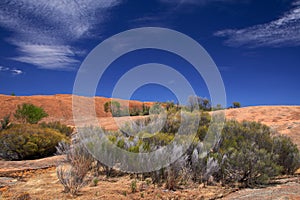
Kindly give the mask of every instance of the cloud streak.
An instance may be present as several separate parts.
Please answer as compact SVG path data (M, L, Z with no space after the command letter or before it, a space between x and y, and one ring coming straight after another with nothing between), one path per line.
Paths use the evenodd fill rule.
M20 56L13 58L15 60L35 65L40 68L53 69L70 69L70 64L79 63L75 56L77 51L69 47L73 42L81 39L94 37L93 32L95 27L107 20L109 9L119 4L120 0L106 0L102 1L84 0L29 0L2 0L0 3L0 26L1 26L13 32L13 36L7 40L18 48ZM27 53L23 50L29 50Z
M24 73L22 70L9 67L1 66L0 67L0 74L1 72L8 73L9 73L13 75L20 75Z
M8 67L0 66L0 72L8 71L10 69Z
M14 74L12 75L18 75L23 74L23 71L18 69L13 69L10 71Z
M23 55L12 59L17 61L32 64L44 69L55 69L60 70L58 69L70 70L72 69L74 65L78 64L79 62L78 60L74 58L76 54L73 49L69 46L55 45L48 45L30 44L20 43L18 48L19 52Z
M277 47L296 46L300 46L300 1L293 2L293 8L287 12L281 17L276 20L269 22L270 23L261 24L246 28L242 29L228 29L219 31L214 34L215 36L228 38L225 41L225 45L234 47L238 47L243 46L252 48L261 47Z

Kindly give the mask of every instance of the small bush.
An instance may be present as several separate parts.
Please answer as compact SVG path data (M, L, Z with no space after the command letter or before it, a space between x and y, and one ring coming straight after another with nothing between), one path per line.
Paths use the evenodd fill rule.
M65 136L55 130L47 128L42 128L37 125L30 125L18 124L20 125L15 125L8 129L0 132L0 157L5 158L3 159L12 160L35 159L53 155L56 151L56 147L59 142L63 140L68 140Z
M241 106L240 102L234 102L232 103L233 107L234 108L240 108Z
M69 149L62 149L61 152L65 152L66 154L66 162L58 165L56 170L58 179L64 187L64 192L69 193L73 195L77 195L79 190L83 187L88 184L88 180L85 179L87 174L91 169L92 163L94 160L90 154L88 152L83 144L79 141L70 146Z
M132 193L135 193L137 190L137 181L135 180L134 179L131 183L131 189Z
M6 115L0 122L0 131L6 129L7 129L11 126L10 119L10 115Z
M16 119L20 120L23 123L37 124L41 119L48 116L48 115L44 110L42 107L39 107L32 104L27 104L25 103L21 105L23 106L18 105L17 108L17 109L14 115Z
M99 180L96 176L95 178L93 178L92 182L92 186L96 187L98 184Z
M164 112L164 110L161 104L162 103L157 103L153 104L149 110L150 115L151 114L154 114L159 115L159 114Z

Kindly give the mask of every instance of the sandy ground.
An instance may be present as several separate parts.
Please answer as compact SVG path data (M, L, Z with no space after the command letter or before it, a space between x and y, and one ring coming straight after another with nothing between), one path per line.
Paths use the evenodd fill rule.
M2 189L2 194L0 195L0 199L16 199L25 194L29 194L32 199L58 199L56 200L65 199L76 199L80 200L93 199L147 199L151 200L154 199L213 199L219 197L225 196L235 191L235 189L218 186L209 186L204 188L203 185L188 185L189 189L185 189L183 188L176 191L165 190L164 187L157 187L152 184L148 185L145 181L137 180L137 191L132 193L130 185L133 180L128 176L108 178L99 175L99 182L97 186L88 185L81 190L78 196L74 197L63 192L63 188L56 176L56 172L54 168L48 168L50 169L37 171L33 174L29 174L28 177L24 177L21 181L15 181L11 187Z
M266 188L256 189L247 189L227 188L219 186L206 186L194 184L182 186L176 191L165 190L164 187L157 187L152 184L148 185L145 181L137 180L137 191L132 193L130 185L133 180L130 176L126 176L107 178L104 176L99 176L99 182L97 186L88 185L81 189L78 196L72 196L63 192L63 188L56 176L56 172L55 168L47 168L49 169L37 170L32 172L28 171L26 174L22 174L22 178L20 179L16 176L10 179L11 186L0 188L0 200L20 199L25 195L29 195L31 199L47 200L76 199L80 200L93 199L147 199L151 200L156 199L181 199L192 200L197 199L201 200L206 199L245 199L250 200L255 199L259 200L264 199L296 199L300 199L300 177L292 177L276 180L277 184Z

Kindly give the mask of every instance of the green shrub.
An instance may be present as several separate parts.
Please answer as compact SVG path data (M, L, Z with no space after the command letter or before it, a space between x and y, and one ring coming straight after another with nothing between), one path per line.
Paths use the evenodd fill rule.
M149 110L149 113L152 114L157 114L157 115L163 112L164 112L164 110L161 104L160 103L157 103L153 104Z
M92 182L92 186L94 186L94 187L98 185L99 181L100 180L96 177L94 178L93 178Z
M130 108L129 107L129 112L130 116L137 116L142 115L142 110L137 107L138 106L134 106Z
M17 108L17 109L14 115L16 119L20 120L23 123L37 124L41 119L48 116L48 115L44 110L42 107L34 106L36 105L30 104L25 103L21 105L23 106L18 105Z
M112 114L112 116L116 117L120 117L121 113L121 104L117 101L109 101L105 103L104 106L104 111L107 112L111 112Z
M225 177L225 182L234 182L238 181L248 187L251 187L268 183L272 177L279 175L280 171L281 171L282 167L278 165L274 162L272 153L268 152L264 149L260 149L255 146L247 145L245 144L238 149L232 149L228 152L228 156L223 166L224 167L224 171L222 175Z
M167 117L163 127L161 131L165 133L168 133L173 134L177 133L181 124L181 113L179 111L173 110L170 109L167 113Z
M234 108L240 108L241 106L240 102L234 102L232 103L233 107Z
M69 136L73 133L74 129L75 128L59 123L61 122L58 121L54 122L47 122L49 123L43 122L39 124L42 128L49 128L54 129L67 136Z
M46 128L42 128L37 125L20 124L18 125L13 125L10 129L4 130L0 132L0 157L9 160L35 159L53 155L56 151L56 147L59 142L63 140L67 140L67 138L63 135L57 131L52 129Z
M277 156L278 154L278 159L276 159L276 163L284 168L282 172L285 174L293 174L300 166L300 156L299 151L296 145L292 143L291 139L286 136L278 136L273 138L273 146L274 152Z
M137 190L137 182L138 181L134 180L132 181L130 187L131 185L131 189L132 193L135 193Z
M223 176L225 182L239 182L250 187L257 185L266 184L273 177L279 174L282 169L282 167L275 162L277 155L272 150L273 144L269 128L267 126L254 122L244 122L240 123L235 121L230 121L225 123L225 126L223 130L219 152L220 163L222 163L221 172L221 176Z
M149 113L150 107L146 106L143 102L142 107L142 114L145 115L149 115Z

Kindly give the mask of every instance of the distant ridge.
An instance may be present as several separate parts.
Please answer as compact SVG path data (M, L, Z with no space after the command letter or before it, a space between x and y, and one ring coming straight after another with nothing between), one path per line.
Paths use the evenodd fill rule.
M68 94L57 94L55 95L45 95L23 96L18 96L0 95L0 119L9 114L11 114L12 121L14 121L13 113L14 113L18 105L25 103L30 103L39 106L43 107L45 111L50 115L42 121L50 122L51 121L59 121L65 124L70 125L74 125L73 119L72 106L72 95ZM104 104L109 101L111 101L111 98L99 97L95 97L95 104L96 114L98 118L104 118L111 117L111 113L106 113L104 110ZM142 108L143 102L133 100L127 101L129 100L114 99L119 102L120 102L121 106L129 105L131 107L135 107ZM154 103L148 102L143 103L148 106L150 106ZM85 97L77 97L80 99L85 100L91 98Z

